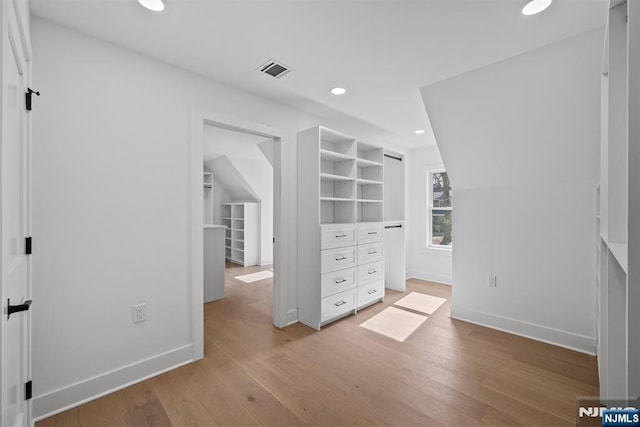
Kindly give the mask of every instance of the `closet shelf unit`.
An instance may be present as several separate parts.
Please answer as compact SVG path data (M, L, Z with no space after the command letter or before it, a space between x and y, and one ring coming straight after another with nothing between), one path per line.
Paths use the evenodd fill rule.
M213 174L207 171L203 171L203 224L213 224Z
M229 203L222 203L222 211L221 216L223 224L227 227L225 238L225 249L226 259L234 263L244 266L258 265L258 247L259 243L258 234L258 205L254 202L231 202Z
M640 395L640 313L640 279L637 272L640 267L640 255L637 249L640 236L640 223L629 220L640 218L640 123L636 119L640 114L640 58L637 54L640 50L640 2L612 0L610 4L604 50L601 83L601 138L600 183L595 189L596 205L595 213L596 235L596 333L600 394L601 399L625 399Z
M384 300L384 274L383 209L384 195L383 148L361 142L350 136L322 127L316 127L298 134L298 296L299 320L315 329L376 302Z

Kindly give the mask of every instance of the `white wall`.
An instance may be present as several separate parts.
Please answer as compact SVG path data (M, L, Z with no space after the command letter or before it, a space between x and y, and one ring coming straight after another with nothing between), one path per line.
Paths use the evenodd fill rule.
M455 193L453 220L455 235L453 259L453 316L589 352L595 352L595 277L594 272L595 188L598 177L599 145L599 76L604 32L596 30L423 88L422 93ZM497 274L497 288L488 288L486 278L489 273Z
M411 205L409 212L409 219L411 227L407 242L408 247L407 254L407 276L414 278L448 284L452 284L452 251L427 247L428 219L428 198L427 175L428 171L445 169L437 145L410 151L407 156L409 160L409 177L407 181L409 198Z
M35 244L33 279L33 301L41 301L33 314L34 416L48 414L191 359L192 338L189 281L190 155L191 111L193 106L280 128L283 132L282 179L283 211L281 221L289 226L282 230L282 243L286 248L283 279L286 283L286 323L297 320L295 220L296 216L295 145L297 131L321 124L377 142L382 140L369 126L349 120L331 122L296 111L277 103L210 81L200 76L36 18L31 22L34 53L34 87L41 91L33 116L33 233ZM131 324L131 305L147 302L147 322Z

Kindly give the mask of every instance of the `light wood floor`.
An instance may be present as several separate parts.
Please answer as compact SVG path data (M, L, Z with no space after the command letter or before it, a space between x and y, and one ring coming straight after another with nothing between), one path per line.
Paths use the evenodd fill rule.
M491 425L508 426L531 425L570 425L575 423L575 396L594 396L598 394L595 358L542 343L449 319L449 300L404 342L400 343L359 327L361 323L405 295L389 291L385 301L328 326L319 333L298 323L279 331L271 325L271 279L247 284L235 280L234 276L260 271L259 267L243 268L231 265L227 270L227 298L205 305L205 359L37 423L37 427L54 426L139 426L288 425ZM450 287L411 279L407 289L450 299Z

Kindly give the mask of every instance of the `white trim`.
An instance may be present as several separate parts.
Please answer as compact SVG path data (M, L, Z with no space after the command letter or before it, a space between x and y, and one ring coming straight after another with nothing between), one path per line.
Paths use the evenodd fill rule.
M186 345L175 349L125 366L61 388L35 397L33 401L33 409L34 421L38 421L104 396L132 385L174 369L193 361L191 357L193 352L192 345Z
M576 351L590 355L596 355L596 341L594 337L590 337L535 324L519 320L464 308L454 304L451 308L451 318L464 321L498 330Z
M296 309L289 310L286 314L286 324L287 326L298 322L299 320L299 315L297 307Z
M415 279L433 282L447 285L452 286L452 277L449 275L443 275L426 271L421 271L413 270L408 272L408 279Z
M264 260L261 260L260 265L261 266L265 266L274 264L273 263L273 259L268 259Z
M195 106L192 109L191 171L191 180L189 184L191 232L189 253L191 269L190 280L192 292L192 332L194 351L194 361L204 357L203 303L202 286L203 281L202 204L201 190L203 155L204 125L208 125L251 133L274 140L274 156L273 160L274 182L274 198L273 202L274 216L273 235L275 239L272 263L274 267L273 294L273 324L277 327L287 327L287 303L289 279L286 251L287 247L284 237L286 226L284 213L286 209L286 198L282 197L282 151L281 147L284 142L284 134L278 128L223 114Z

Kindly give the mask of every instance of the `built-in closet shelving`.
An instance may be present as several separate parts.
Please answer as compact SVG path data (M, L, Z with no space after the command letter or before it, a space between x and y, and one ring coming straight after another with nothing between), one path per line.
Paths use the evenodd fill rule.
M222 225L226 225L225 238L225 251L226 259L234 263L244 266L258 265L258 247L259 243L258 234L258 207L256 202L232 202L230 203L222 203L222 210L221 215Z
M318 330L323 325L378 301L382 301L384 297L384 244L383 237L384 223L384 149L361 142L350 136L322 127L316 127L298 134L298 300L300 321Z
M595 216L596 232L596 290L597 312L596 329L601 399L623 398L640 395L640 309L640 290L636 270L640 267L637 250L640 203L640 135L637 118L630 121L628 117L637 117L640 112L640 60L640 3L633 1L611 1L610 5L603 63L602 83L601 170L600 183L595 190L596 202Z

